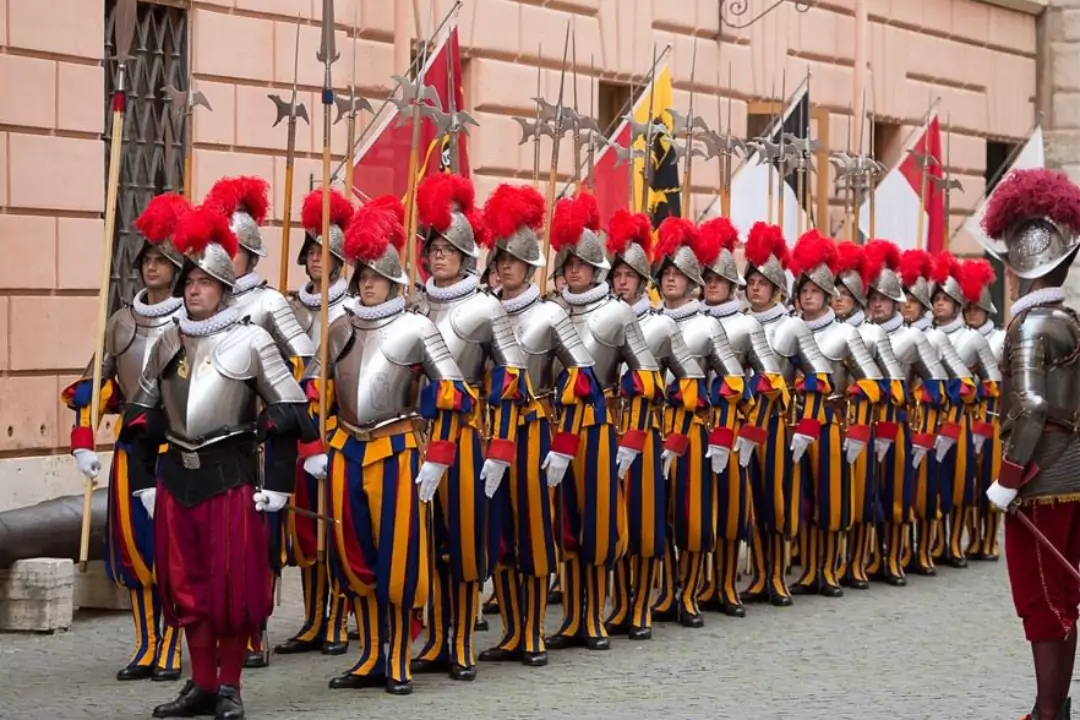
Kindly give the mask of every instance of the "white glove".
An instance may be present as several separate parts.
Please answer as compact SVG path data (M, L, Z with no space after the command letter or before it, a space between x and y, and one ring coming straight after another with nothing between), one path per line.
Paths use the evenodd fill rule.
M101 468L99 457L95 451L81 448L71 451L79 471L88 479L94 480L100 472Z
M734 450L737 454L740 467L744 468L748 467L752 459L758 444L747 438L743 437L737 437L734 446Z
M288 503L290 495L286 493L264 489L254 493L253 498L257 511L262 512L278 512Z
M303 463L303 471L319 480L323 480L327 477L328 469L328 455L324 453L320 453L306 458Z
M912 457L913 469L918 469L927 455L928 449L917 445L914 445L912 449Z
M811 436L796 432L793 436L790 448L792 455L792 460L797 463L800 461L808 448L816 439Z
M145 488L145 489L134 491L133 496L140 500L150 519L153 519L156 499L156 488Z
M863 441L852 438L845 438L843 445L843 449L846 455L846 459L849 464L854 464L859 458L866 446Z
M894 441L880 438L875 438L874 443L877 461L879 462L883 462L889 450L893 444Z
M979 454L981 453L987 438L985 436L978 434L973 434L973 446L975 454Z
M671 469L673 463L678 456L673 450L665 449L662 454L661 461L662 459L662 473L665 478L669 476Z
M485 493L488 498L493 498L498 490L503 479L510 465L504 461L490 458L487 458L484 463L480 473L480 479L485 482Z
M434 496L441 480L448 467L447 465L431 461L425 461L421 466L415 480L418 490L419 499L423 502L430 502Z
M943 435L938 435L935 440L936 460L941 463L957 442L953 439Z
M557 487L562 481L574 457L569 455L553 451L549 451L541 467L546 472L547 482L548 486L552 488Z
M992 504L1003 512L1008 511L1009 507L1018 494L1018 490L1002 487L996 480L987 491L986 496Z
M618 479L625 479L629 472L633 464L640 454L640 451L624 446L619 446L617 450L616 460Z
M712 472L718 476L727 470L731 449L722 446L709 444L706 455L711 461Z

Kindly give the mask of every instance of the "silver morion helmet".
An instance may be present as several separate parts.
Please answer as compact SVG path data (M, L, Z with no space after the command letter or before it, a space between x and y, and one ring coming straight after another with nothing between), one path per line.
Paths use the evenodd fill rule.
M481 221L475 207L475 193L473 185L467 178L452 173L434 173L425 177L420 183L417 190L418 225L423 229L425 244L437 237L442 237L465 256L474 259L478 257L474 226Z
M931 279L933 283L931 291L931 300L938 291L942 292L962 308L967 303L960 282L962 271L959 261L950 253L946 251L938 254L934 257L931 272Z
M837 260L836 265L836 282L848 290L860 308L866 308L868 301L868 290L867 283L864 277L865 265L864 247L849 241L836 243Z
M544 225L545 203L543 196L531 186L502 184L493 191L483 207L483 219L493 244L488 253L487 266L489 271L501 251L535 269L546 266L547 259L542 256L542 250L536 232Z
M605 273L611 268L605 252L605 241L601 234L599 224L599 210L595 196L588 193L582 193L572 198L564 198L558 201L554 210L551 231L551 245L557 252L555 263L556 268L563 268L570 256L577 257L598 271L595 281L602 281Z
M338 191L331 189L329 193L329 232L330 238L329 253L344 263L347 259L344 247L345 235L352 216L353 210L349 201ZM308 194L304 199L301 216L306 233L305 239L297 259L297 264L302 265L306 264L306 255L311 242L322 246L323 218L323 189L317 189Z
M932 261L931 255L927 251L920 249L907 249L901 254L899 265L899 272L905 292L928 310L932 308L932 294L930 280Z
M703 286L702 268L704 264L699 256L700 246L700 235L697 227L688 219L669 216L662 221L657 230L656 262L654 264L654 274L658 280L668 266L673 266L692 283L699 287Z
M344 256L357 265L351 281L353 289L357 286L361 267L366 266L396 285L407 287L410 282L401 261L401 252L405 245L404 210L396 197L389 195L374 199L362 205L348 222L343 247Z
M185 264L174 290L175 295L183 295L184 278L196 267L233 290L236 282L232 261L238 249L238 240L229 227L227 218L217 210L206 207L198 207L185 214L178 223L173 241L175 246L185 257Z
M747 277L756 272L762 275L780 291L786 291L788 283L785 271L785 265L788 259L788 252L781 227L758 221L750 230L745 247L746 267L743 277Z
M837 253L834 241L821 235L817 230L811 230L804 233L797 241L792 252L792 270L796 277L794 292L798 292L798 288L804 280L810 281L829 296L834 296L838 293L835 288Z
M652 226L649 216L644 213L631 214L628 210L620 208L613 213L609 221L606 246L610 256L610 264L613 268L620 263L626 264L629 268L639 275L642 280L641 290L645 290L645 284L651 279L650 256L652 248Z
M901 260L900 250L894 243L881 239L873 239L864 248L864 277L868 279L867 286L867 295L872 290L881 294L892 301L899 303L905 300L902 282L898 274Z
M135 221L135 226L146 240L135 259L136 268L141 264L144 253L153 246L178 269L183 269L184 257L175 247L172 242L179 220L192 209L190 203L181 195L174 193L166 193L152 198L142 213Z
M237 237L239 246L258 257L265 257L267 253L261 235L260 227L265 221L269 206L269 184L262 178L246 176L231 178L222 178L212 186L203 203L223 213L229 220L231 229Z
M745 286L745 281L739 271L734 255L738 240L738 231L728 218L718 217L702 223L699 228L700 244L706 251L707 256L715 253L715 259L708 263L705 269L730 282L737 287Z

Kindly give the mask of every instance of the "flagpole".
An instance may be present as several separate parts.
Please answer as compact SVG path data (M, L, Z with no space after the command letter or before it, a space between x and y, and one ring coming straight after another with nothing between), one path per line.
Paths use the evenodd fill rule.
M916 156L916 163L920 170L920 202L918 208L916 239L916 247L920 249L923 247L923 237L925 226L925 206L928 180L927 179L928 174L929 156L924 142L923 157L921 161ZM924 124L923 132L925 138L925 134L928 124ZM929 118L929 112L926 117Z
M297 20L294 56L294 74L292 94L288 106L277 94L269 96L276 106L277 114L275 125L284 118L288 118L283 204L282 211L282 236L278 288L284 291L287 284L289 263L295 154L295 143L297 119L301 117L310 124L306 109L302 103L298 103L298 70L300 19L298 15Z
M784 135L785 119L782 118L780 123L778 141L779 150L778 153L778 181L777 185L778 199L778 220L777 224L782 230L786 232L785 201L785 195L784 188L786 181L784 169L786 162L784 147ZM786 96L786 67L782 72L782 76L781 97ZM780 114L784 113L783 107Z

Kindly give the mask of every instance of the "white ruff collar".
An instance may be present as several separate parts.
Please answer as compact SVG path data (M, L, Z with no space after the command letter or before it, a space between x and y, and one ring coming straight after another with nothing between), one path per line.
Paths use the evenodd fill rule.
M761 324L765 324L790 313L784 305L778 303L769 309L762 312L748 311L748 315L758 320Z
M647 313L652 307L651 301L648 295L644 295L635 302L632 306L632 308L637 316L640 317Z
M1036 290L1020 298L1013 303L1012 308L1012 314L1014 317L1025 311L1038 306L1062 303L1065 299L1065 293L1063 289L1058 287L1053 287Z
M239 295L258 286L263 282L261 278L256 272L249 272L236 280L233 292L234 295Z
M180 330L185 335L193 337L203 337L211 335L226 329L240 320L240 316L235 308L227 307L214 315L201 321L194 321L185 316L179 319Z
M474 293L478 286L478 281L476 277L472 275L468 275L459 281L448 287L442 287L436 286L433 277L429 277L425 286L425 291L431 300L438 302L448 302Z
M605 284L601 283L588 290L583 293L578 294L570 292L568 288L564 288L562 295L563 300L570 305L577 306L587 305L600 300L608 296L610 292L609 287Z
M984 324L976 329L984 336L988 336L994 331L995 327L993 321L989 318Z
M706 306L706 308L713 317L720 318L728 317L737 313L740 307L740 303L738 299L733 299L719 304Z
M930 328L932 322L932 318L929 311L920 318L909 325L913 328L922 331L924 331Z
M903 324L903 317L898 313L896 313L891 317L879 325L887 334L890 334L901 327Z
M384 319L403 312L405 305L405 297L398 296L378 305L372 306L364 306L358 300L352 305L351 310L355 316L363 320L371 321Z
M966 326L962 313L951 321L942 325L936 325L937 329L947 334L950 334Z
M677 308L669 308L665 307L661 310L664 315L671 318L677 322L681 322L687 318L700 312L701 308L700 301L695 299Z
M147 294L147 290L143 289L138 292L132 301L132 308L134 312L146 318L157 318L164 317L173 313L183 305L183 297L170 297L156 304L145 304L143 300Z
M528 288L521 294L515 297L507 299L499 298L507 314L513 314L520 311L529 306L540 297L540 292L538 287L534 284L530 284Z
M309 284L305 284L297 291L297 296L301 303L307 308L311 310L316 310L321 309L321 291L309 292L308 289ZM347 284L344 278L339 278L328 290L328 304L333 305L345 295L347 290Z
M844 320L845 323L854 327L860 327L865 321L865 313L861 310L855 310L857 311Z
M819 330L832 323L836 320L834 312L830 307L823 316L813 320L804 319L806 326L813 332Z

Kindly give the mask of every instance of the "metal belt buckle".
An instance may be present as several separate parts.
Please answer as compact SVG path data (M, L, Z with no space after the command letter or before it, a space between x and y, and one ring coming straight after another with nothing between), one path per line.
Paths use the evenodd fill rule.
M198 453L192 452L180 451L183 467L188 470L197 470L201 468L201 462Z

